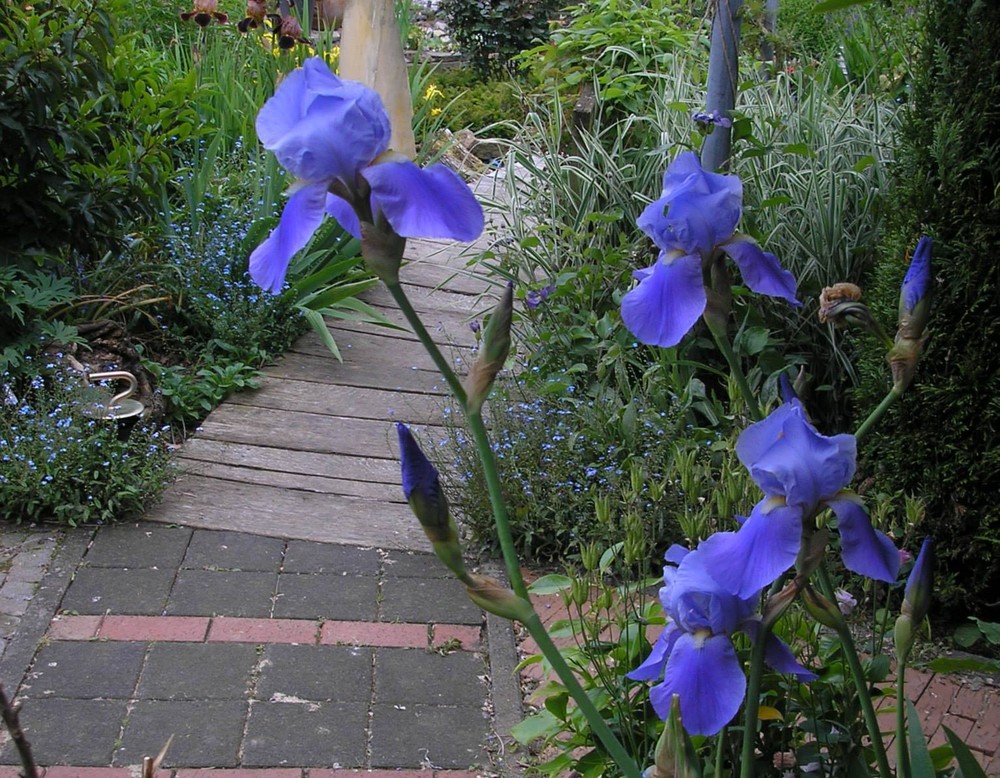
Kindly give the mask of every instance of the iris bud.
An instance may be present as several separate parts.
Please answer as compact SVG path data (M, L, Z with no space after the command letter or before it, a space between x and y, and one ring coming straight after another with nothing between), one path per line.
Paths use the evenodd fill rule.
M813 588L812 586L807 584L802 591L802 599L807 611L817 622L834 630L840 630L844 625L843 615L840 611L839 607Z
M402 486L405 497L431 543L435 553L455 575L464 581L467 576L462 555L457 526L450 514L446 497L441 487L438 472L424 454L407 426L398 422L397 429L399 439L402 473Z
M496 377L505 364L511 346L511 330L513 306L513 285L509 283L483 330L481 346L477 360L472 367L465 381L469 413L478 413L489 394Z
M671 701L669 715L665 723L664 729L657 743L654 756L654 765L643 774L652 778L701 778L702 773L699 759L688 736L682 726L680 711L680 697L674 694Z
M932 243L930 237L921 237L915 250L901 288L898 326L895 342L887 356L892 372L893 389L897 394L902 393L911 383L927 337L925 330L930 310L932 278L931 273Z
M495 579L475 574L469 574L465 579L467 596L477 605L484 610L507 619L519 621L525 623L534 615L534 611L530 603L519 597L512 591L504 587Z

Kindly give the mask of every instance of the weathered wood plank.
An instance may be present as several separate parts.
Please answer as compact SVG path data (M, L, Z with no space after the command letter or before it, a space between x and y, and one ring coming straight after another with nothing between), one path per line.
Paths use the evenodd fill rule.
M269 470L295 474L384 484L394 491L398 491L401 480L399 461L392 459L354 456L291 450L279 447L250 445L199 437L194 437L184 444L178 458L185 469L198 461L256 470Z
M359 481L247 467L194 460L184 460L182 465L184 473L220 480L312 492L322 494L358 497L386 503L405 503L400 486L368 481Z
M395 392L361 387L326 384L320 389L312 382L265 375L261 380L261 389L231 395L227 400L229 404L254 406L262 408L344 416L376 420L395 419L411 424L428 424L439 423L443 401L440 396L407 392Z
M435 372L374 362L367 364L349 361L339 363L329 356L316 356L292 351L263 371L269 376L294 379L315 384L329 384L428 394L443 394L447 389L442 378Z
M437 373L437 369L433 361L423 348L416 348L409 342L387 337L380 333L369 333L332 331L345 364L360 364L364 365L379 364L389 368L395 365L398 370L420 369ZM296 340L290 349L295 352L326 358L337 364L336 358L330 353L317 332L311 331Z
M398 454L395 428L391 422L349 418L326 415L224 404L218 408L206 419L198 433L201 438L266 447L280 446L290 450L340 454L397 460Z
M480 311L489 311L493 307L501 289L495 286L491 294L479 299L479 295L460 294L442 289L436 290L404 283L403 287L412 306L418 313L426 313L436 316L446 313L470 319ZM386 287L376 286L364 293L365 302L382 307L396 307L395 301Z
M315 541L390 548L427 550L428 544L416 520L405 505L355 497L315 493L307 491L225 481L194 475L182 475L170 488L162 501L144 516L151 521L178 523L193 527L231 530L284 538L302 538Z

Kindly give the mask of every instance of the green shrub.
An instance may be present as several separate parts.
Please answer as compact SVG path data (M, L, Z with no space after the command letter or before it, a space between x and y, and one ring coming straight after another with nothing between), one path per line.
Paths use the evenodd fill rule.
M562 6L560 0L440 0L440 11L447 20L451 34L476 71L483 75L494 75L510 68L515 56L538 40L547 38L550 17Z
M38 249L55 253L68 248L93 257L118 246L133 220L156 211L162 185L177 165L177 147L197 126L187 105L193 82L171 80L159 53L139 47L133 37L118 36L111 13L94 0L42 1L27 8L18 3L4 3L0 12L0 137L4 151L0 164L0 253L10 255Z
M85 404L94 400L94 392L85 390L78 374L57 368L55 363L40 364L33 380L7 387L9 401L0 405L0 519L17 523L52 520L72 526L113 521L139 513L158 497L170 479L166 441L159 431L140 424L123 438L116 423L89 418L83 411Z
M559 91L572 100L582 84L592 84L606 110L611 106L623 113L647 114L647 102L653 90L663 84L651 74L672 72L681 53L696 84L702 82L707 64L707 40L696 18L670 0L600 0L596 2L566 7L561 23L554 25L549 39L524 52L519 58L520 65L549 91ZM691 67L696 61L702 70Z
M1000 335L1000 204L996 194L1000 185L1000 41L994 33L1000 23L1000 6L975 0L930 2L926 22L927 44L916 69L911 107L904 123L895 174L893 234L868 284L869 300L882 320L893 321L906 260L921 233L933 236L936 300L929 325L930 337L913 384L872 439L865 469L885 488L923 496L927 506L924 532L937 539L941 604L957 620L970 611L989 618L999 613L996 594L1000 571L1000 509L997 504L996 480L1000 459L995 433L1000 427L1000 406L996 399L1000 354L995 346ZM859 411L874 407L888 389L889 378L880 354L865 366Z
M453 131L469 128L476 132L489 127L489 133L496 137L510 138L514 131L513 126L522 121L525 111L521 96L522 88L510 78L495 78L484 80L473 71L464 69L438 69L429 79L430 89L421 96L424 100L432 99L435 107L441 110L440 118L442 125Z

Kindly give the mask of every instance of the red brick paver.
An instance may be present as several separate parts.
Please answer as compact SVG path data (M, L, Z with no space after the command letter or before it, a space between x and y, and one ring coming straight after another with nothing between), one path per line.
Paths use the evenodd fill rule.
M239 642L315 644L319 622L309 620L225 617L217 617L212 620L208 635L208 642Z
M88 615L60 615L53 619L48 630L49 638L56 640L88 640L96 636L104 616Z
M347 644L386 647L428 648L428 625L402 623L352 622L333 621L324 623L320 637L320 643L326 645Z
M200 642L204 640L209 626L209 617L161 616L124 616L107 615L98 631L98 637L110 640L131 641Z

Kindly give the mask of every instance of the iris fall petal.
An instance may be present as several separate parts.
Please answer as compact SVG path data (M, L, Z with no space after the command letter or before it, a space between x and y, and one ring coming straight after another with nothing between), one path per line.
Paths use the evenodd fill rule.
M636 287L628 292L622 299L622 319L626 326L641 342L662 347L675 346L696 322L704 310L707 297L702 283L701 264L697 255L687 255L667 262L661 259L653 266Z

